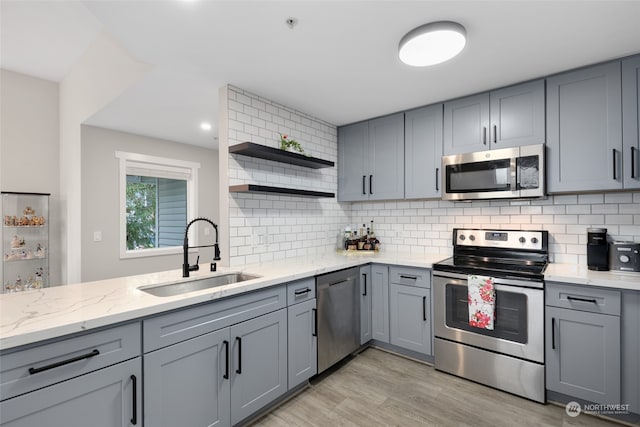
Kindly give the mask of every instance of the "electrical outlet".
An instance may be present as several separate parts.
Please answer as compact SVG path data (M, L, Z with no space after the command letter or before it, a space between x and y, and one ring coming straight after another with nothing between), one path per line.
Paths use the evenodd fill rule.
M102 241L102 232L100 231L94 231L93 236L93 240L94 242L98 242Z

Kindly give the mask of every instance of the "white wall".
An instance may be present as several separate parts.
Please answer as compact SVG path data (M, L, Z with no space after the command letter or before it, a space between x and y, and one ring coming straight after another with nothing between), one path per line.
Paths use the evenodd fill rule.
M230 266L319 253L334 249L339 227L348 221L349 207L339 204L336 198L319 198L284 196L263 194L230 193L229 199ZM230 146L247 141L274 147L279 147L279 133L286 134L300 142L305 152L313 156L337 162L337 130L335 126L321 120L232 86L220 91L228 97L220 103L227 106L225 121L219 125L228 127L222 131L220 154L226 153L226 143ZM337 168L312 169L238 155L225 154L228 158L228 175L229 185L252 183L337 193Z
M385 249L419 253L436 253L450 256L452 249L452 228L457 227L468 227L510 229L541 229L549 231L552 262L561 262L587 264L586 253L587 227L605 227L614 239L640 242L640 192L613 192L607 193L550 196L545 200L521 201L489 201L455 202L431 200L352 203L350 222L355 225L374 220L376 234L381 240Z
M50 235L49 251L50 275L50 284L59 284L61 280L61 244L60 225L62 221L60 206L59 169L58 157L59 147L59 89L57 83L9 71L2 69L0 76L0 187L2 191L51 193L49 229Z
M85 125L82 129L82 224L81 228L82 242L82 282L167 270L180 269L182 265L182 253L178 254L138 258L120 259L119 244L119 163L115 155L115 151L124 151L195 162L201 164L198 173L198 216L204 216L218 222L218 151L185 144ZM201 263L209 262L214 257L212 248L199 249ZM214 242L215 233L204 237L204 227L199 227L199 244L210 244ZM102 242L93 242L93 231L102 231ZM196 261L197 253L192 253L189 260L193 265Z

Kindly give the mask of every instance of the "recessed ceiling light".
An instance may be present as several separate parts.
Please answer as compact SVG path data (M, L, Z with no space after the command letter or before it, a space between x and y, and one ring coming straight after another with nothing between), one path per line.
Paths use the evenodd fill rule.
M401 39L399 46L399 57L401 61L408 65L415 66L426 66L433 65L444 62L454 57L462 51L466 43L466 32L464 27L457 23L449 21L439 21L420 26L412 30Z
M202 124L201 122L200 128L205 131L210 131L212 129L212 125L211 124L207 122L203 122Z

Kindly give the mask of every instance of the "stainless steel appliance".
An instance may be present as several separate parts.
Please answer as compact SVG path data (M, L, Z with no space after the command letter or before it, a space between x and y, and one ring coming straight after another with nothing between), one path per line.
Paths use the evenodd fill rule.
M533 198L545 196L545 149L544 144L526 146L452 155L442 156L442 180L443 184L442 199L447 200L462 200L508 198Z
M318 374L355 351L360 347L360 308L359 285L359 268L355 267L316 277L317 297L317 314Z
M611 271L626 272L640 272L640 243L618 242L613 242L609 244L609 266Z
M540 402L545 402L544 313L544 285L543 274L548 262L548 231L460 229L453 229L453 257L433 265L435 360L435 368ZM494 278L495 302L494 330L470 327L467 285L468 275L488 276Z
M589 270L600 271L605 271L609 270L609 259L608 250L609 248L607 238L607 228L587 228L587 262Z

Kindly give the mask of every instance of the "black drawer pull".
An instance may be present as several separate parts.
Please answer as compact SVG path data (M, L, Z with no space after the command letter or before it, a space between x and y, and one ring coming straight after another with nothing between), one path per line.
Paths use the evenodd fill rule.
M592 298L581 298L577 297L567 296L567 300L574 301L587 302L595 304L598 304L596 299Z
M89 353L75 357L73 358L58 362L38 368L31 367L28 371L30 375L31 375L52 369L59 367L96 356L100 354L99 350L95 349Z
M555 350L555 318L552 317L551 321L552 343L552 349Z
M313 315L314 325L314 329L312 333L312 336L317 337L317 309L315 308L312 309Z
M365 273L366 274L362 274L364 281L364 291L362 295L363 296L367 296L367 274Z
M404 279L417 280L417 276L410 276L404 275L400 275L400 278Z
M225 364L225 373L223 376L223 378L228 380L229 378L229 341L225 340L224 339L223 343L225 346L225 359L226 357Z
M312 290L309 288L304 289L297 290L293 293L297 296L309 293Z
M423 296L423 321L427 321L426 312L426 301L427 297L425 296Z
M236 337L236 340L238 344L238 368L236 369L236 373L238 374L242 374L242 355L241 357L242 349L242 338L240 337Z
M130 378L133 382L132 386L133 390L132 397L133 410L132 413L131 424L136 425L137 425L137 378L135 375L131 375Z

